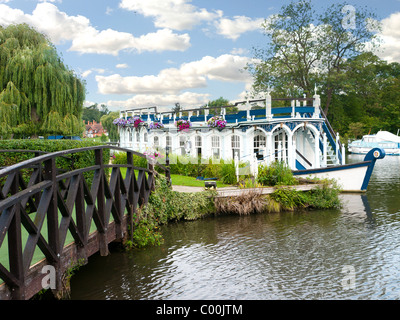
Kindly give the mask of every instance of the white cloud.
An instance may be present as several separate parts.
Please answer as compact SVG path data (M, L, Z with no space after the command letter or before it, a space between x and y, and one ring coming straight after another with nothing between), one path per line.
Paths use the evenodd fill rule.
M117 63L116 68L124 69L129 67L128 64L124 63L125 64L118 64Z
M101 68L92 68L82 72L81 75L84 78L88 77L91 73L95 72L99 74L103 74L107 71L105 69Z
M235 16L233 19L223 18L216 22L215 21L215 26L217 29L217 33L225 37L230 39L235 40L240 37L240 35L246 32L250 31L259 30L261 31L261 25L265 20L262 18L252 19L248 17L244 16Z
M386 60L389 62L400 62L400 11L392 14L387 18L386 18L381 21L382 29L381 33L378 36L382 42L380 48L380 52L377 53L381 58Z
M102 94L176 94L183 90L195 88L207 87L207 79L212 80L235 82L246 82L250 81L251 77L249 73L242 71L243 69L250 60L246 57L225 54L216 58L209 56L205 56L200 60L182 64L179 68L169 68L161 70L158 75L148 75L140 77L134 76L123 77L119 74L115 74L110 76L96 76L96 80L98 84L98 91Z
M158 0L122 0L120 4L121 8L141 14L146 17L154 17L154 26L161 28L166 28L176 30L183 30L190 29L194 26L199 24L204 21L211 21L222 16L222 11L210 12L203 8L199 8L189 3L191 1L185 0L166 0L162 1Z
M177 102L179 102L183 108L200 106L206 104L210 98L210 94L204 94L189 92L185 92L181 94L177 94L163 95L165 94L146 95L142 94L136 95L129 99L120 101L116 100L111 100L106 103L108 107L120 110L130 108L148 106L155 106L159 107L172 106Z
M163 29L156 32L136 37L129 33L117 31L110 29L100 31L92 26L89 19L81 15L73 16L69 16L65 13L60 11L56 6L47 2L42 3L38 3L32 14L26 14L21 10L17 9L13 9L4 4L0 4L0 24L7 26L16 23L26 23L33 26L39 31L48 35L52 42L58 44L67 41L73 41L69 50L84 53L91 53L116 55L122 50L134 50L138 52L149 51L161 51L165 50L182 51L186 50L190 45L190 37L186 34L179 35L174 33L168 29Z

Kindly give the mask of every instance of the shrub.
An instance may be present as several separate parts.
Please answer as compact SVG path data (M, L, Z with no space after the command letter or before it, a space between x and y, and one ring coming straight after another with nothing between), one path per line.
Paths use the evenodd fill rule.
M115 152L113 158L112 163L115 164L127 164L127 153L125 152ZM133 165L138 167L147 168L147 159L136 155L134 153L133 158Z
M13 140L0 140L0 150L16 150L20 149L27 150L32 150L50 152L54 152L71 149L95 146L101 145L101 143L91 141L63 140L28 139L17 139ZM95 158L94 151L85 151L67 155L64 157L57 157L56 162L57 169L65 170L71 170L93 166L95 163ZM2 152L0 155L0 167L8 166L33 158L36 154L29 152ZM109 149L103 149L103 161L105 165L109 160ZM93 172L85 172L84 175L89 185L93 174ZM23 174L25 183L29 181L30 172L28 169Z
M293 185L298 184L298 181L295 179L291 170L284 162L280 161L276 161L267 166L263 165L259 165L258 172L257 181L261 184L265 186L286 185Z
M237 182L236 171L235 166L233 161L230 163L226 163L221 166L221 168L220 173L222 182L226 184L234 184Z
M214 191L207 191L195 193L182 193L174 191L169 187L165 178L161 177L156 177L156 190L150 195L148 205L139 209L139 221L135 226L132 237L132 241L127 242L128 247L135 247L139 248L148 245L159 245L163 240L160 232L159 227L172 221L185 220L193 220L201 218L214 213L215 209L213 199Z

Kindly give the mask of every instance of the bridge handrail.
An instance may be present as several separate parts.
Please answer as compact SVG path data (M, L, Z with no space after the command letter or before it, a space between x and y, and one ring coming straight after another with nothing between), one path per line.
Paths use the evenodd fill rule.
M108 245L111 241L120 240L127 236L128 225L133 230L139 214L138 208L148 202L149 197L155 186L155 177L158 173L153 168L157 166L164 170L167 179L169 179L169 169L155 161L148 162L148 168L137 167L133 163L133 155L148 158L142 154L126 148L102 145L58 151L41 155L4 168L0 170L0 178L5 179L0 192L0 249L7 250L8 269L6 263L0 260L0 299L28 299L41 290L41 280L44 276L36 271L39 265L53 265L56 270L56 292L62 291L62 278L72 261L82 258L86 261L89 256L97 252L101 255L108 255ZM56 166L56 158L84 151L95 151L94 165L62 172ZM103 163L103 149L114 149L127 153L128 164L118 165ZM35 249L39 249L44 257L39 263L32 265ZM34 169L30 174L28 183L23 179L24 169ZM68 233L73 237L73 250L66 241ZM42 235L44 225L47 219L47 238ZM119 169L123 167L127 168L125 177ZM23 240L22 232L28 232L28 238ZM93 172L93 176L84 176L88 171ZM107 173L108 167L112 169L109 177ZM90 230L94 224L96 228L94 233ZM4 245L7 238L8 246Z
M64 156L75 153L95 150L102 149L111 149L126 152L132 153L134 155L144 158L146 158L146 155L129 149L115 146L105 145L101 145L99 146L95 146L79 148L63 150L50 153L46 153L38 156L34 158L29 159L16 164L5 167L0 170L0 178L5 176L18 170L25 167L39 164L56 157ZM22 151L31 152L36 152L30 149L29 151L23 150L3 150L6 152L24 152ZM168 170L167 168L158 162L155 162L155 165L166 171Z

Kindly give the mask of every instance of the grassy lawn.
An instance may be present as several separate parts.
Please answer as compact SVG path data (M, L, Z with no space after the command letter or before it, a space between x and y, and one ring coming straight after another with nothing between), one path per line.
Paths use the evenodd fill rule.
M184 176L176 174L171 174L171 179L172 185L190 186L199 187L203 187L205 186L204 181L198 180L197 181L195 177ZM217 188L220 187L226 187L231 186L226 184L225 184L220 181L217 181ZM120 168L122 176L125 177L126 173L126 168Z
M172 185L192 186L199 187L203 187L205 186L204 181L199 180L195 180L197 179L193 177L179 175L175 174L171 174L171 179ZM231 185L224 184L220 181L217 181L217 187L227 187Z

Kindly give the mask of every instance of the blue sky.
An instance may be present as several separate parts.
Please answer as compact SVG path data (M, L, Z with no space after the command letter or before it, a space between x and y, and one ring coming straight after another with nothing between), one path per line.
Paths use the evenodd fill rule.
M65 64L85 80L87 89L86 104L106 104L112 111L143 106L173 106L176 101L183 107L199 106L220 97L233 101L242 100L251 89L251 78L249 74L240 71L253 56L252 47L267 45L267 39L261 32L260 23L271 15L278 13L282 5L291 2L279 0L249 0L245 1L229 0L82 0L51 0L46 1L28 0L0 0L0 24L4 26L15 23L27 23L46 34L56 47ZM400 0L348 0L348 5L365 6L376 13L383 26L381 35L383 42L379 56L391 62L400 62ZM320 10L337 1L313 0L315 9Z

